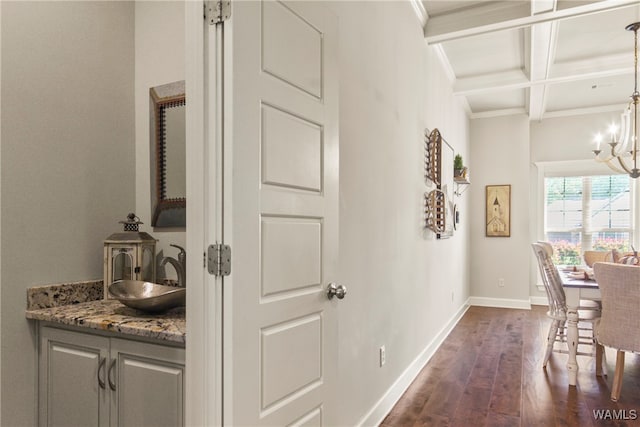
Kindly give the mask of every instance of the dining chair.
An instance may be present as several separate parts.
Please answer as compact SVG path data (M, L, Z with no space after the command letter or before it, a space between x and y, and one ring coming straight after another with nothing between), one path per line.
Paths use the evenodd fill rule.
M606 259L605 262L609 262L625 264L632 265L638 265L637 258L637 252L621 252L616 249L612 249L611 254L612 254L610 259Z
M583 252L583 257L584 261L587 266L592 268L595 262L603 262L607 261L607 257L611 255L609 251L600 251L588 250Z
M553 245L548 241L544 241L538 240L537 243L541 245L545 250L550 257L553 257L554 251Z
M615 371L611 393L611 400L616 402L620 397L624 367L625 352L640 352L640 267L621 264L607 263L595 263L594 268L595 276L602 295L602 314L595 326L595 334L597 342L596 353L598 359L604 352L603 345L617 350Z
M581 299L579 303L579 309L592 310L600 310L601 307L599 298L595 298L591 299ZM554 249L552 243L548 241L544 241L538 240L537 243L541 245L547 253L552 260L554 253ZM608 252L605 252L605 260L608 255Z
M550 256L545 245L538 242L531 244L537 259L540 272L546 293L548 298L549 308L546 315L552 320L547 337L547 344L543 361L543 368L546 368L547 363L553 351L566 354L568 353L568 349L554 349L555 342L567 342L566 332L567 314L566 298L559 273ZM579 332L585 330L590 332L590 336L579 335L578 340L578 346L583 345L591 345L593 350L594 337L593 336L593 323L600 315L599 309L578 309L578 324L591 323L591 328L578 327ZM577 355L585 355L592 356L594 352L584 352L578 351Z

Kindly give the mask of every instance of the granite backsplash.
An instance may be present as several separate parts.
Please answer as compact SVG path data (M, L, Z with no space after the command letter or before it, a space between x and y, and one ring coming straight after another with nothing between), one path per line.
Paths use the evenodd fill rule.
M76 282L61 284L55 284L32 287L27 290L27 310L34 310L57 307L99 300L103 299L104 293L103 284L103 280L93 280L89 281Z

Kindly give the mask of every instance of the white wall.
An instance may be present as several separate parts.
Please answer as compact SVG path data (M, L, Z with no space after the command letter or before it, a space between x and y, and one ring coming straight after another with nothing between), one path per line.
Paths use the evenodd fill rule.
M530 183L529 123L528 116L520 115L485 119L479 119L471 121L471 156L473 164L471 168L472 186L470 193L472 218L471 223L471 295L478 298L477 303L528 305L529 300L530 262ZM485 185L511 184L511 237L485 237ZM504 287L498 287L498 279L504 279Z
M361 421L375 422L377 415L369 413L395 382L461 308L469 295L468 280L469 209L466 194L457 200L462 212L462 223L452 239L437 241L432 233L423 231L423 195L425 191L423 133L425 128L439 128L445 137L463 156L468 157L468 122L464 111L453 97L450 87L433 50L426 46L421 26L408 1L398 2L334 2L331 7L339 18L340 82L340 281L349 288L349 296L340 302L339 367L339 400L345 405L339 409L343 425L356 425ZM382 368L378 366L378 348L386 345L387 363Z
M172 243L186 248L186 234L183 229L151 228L150 162L149 90L155 86L185 79L185 54L184 1L137 1L135 5L135 128L136 140L135 144L136 162L136 213L144 224L140 230L146 231L158 240L157 247L158 255L177 257L178 250L168 246ZM174 269L168 266L165 272L159 271L159 277L177 278Z
M616 112L548 119L541 122L532 122L530 128L531 149L530 153L532 162L569 160L592 159L595 146L593 142L595 136L599 131L606 138L606 133L610 124L615 121L619 122L621 112ZM603 143L601 148L606 149L607 145Z
M34 426L36 413L36 343L32 324L25 319L26 289L35 285L101 278L103 239L115 230L118 221L135 206L134 176L134 91L133 4L127 2L3 2L1 28L2 81L1 164L2 195L1 206L2 233L0 244L2 255L1 316L2 426Z
M501 301L508 305L519 301L524 305L530 296L544 298L544 292L537 288L537 266L529 243L541 238L539 225L542 220L537 202L539 189L536 162L591 160L595 146L593 139L597 132L605 133L610 123L619 119L619 112L604 113L547 119L540 122L529 122L525 116L512 116L497 118L472 120L471 125L471 155L474 166L472 170L473 186L471 190L472 210L482 213L473 218L471 244L472 257L471 266L471 296L480 297L472 302L492 302L499 304L501 299L517 301ZM486 238L484 234L484 186L488 184L512 184L512 198L513 218L511 238ZM500 289L497 285L498 278L505 278L505 287Z

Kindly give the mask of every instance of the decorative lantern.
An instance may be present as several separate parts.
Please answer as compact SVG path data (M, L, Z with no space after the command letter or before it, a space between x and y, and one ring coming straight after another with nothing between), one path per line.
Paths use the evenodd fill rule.
M114 233L104 240L104 282L105 298L108 298L108 286L115 281L122 280L135 280L155 282L155 252L156 240L146 232L139 232L139 225L142 224L134 213L130 213L125 221L118 222L124 225L124 231Z

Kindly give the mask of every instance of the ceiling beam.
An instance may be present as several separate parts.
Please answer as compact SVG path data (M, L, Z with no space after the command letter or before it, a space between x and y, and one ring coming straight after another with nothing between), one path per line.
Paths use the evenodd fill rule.
M560 63L553 64L554 72L547 77L533 80L521 70L515 70L465 78L458 78L454 85L454 94L463 96L476 95L500 91L529 88L540 85L554 84L623 75L632 75L634 71L633 65L629 63L628 55L612 55L600 60L585 60Z
M499 117L513 115L523 115L527 114L524 108L508 108L510 109L495 110L473 113L470 115L470 119L481 119L486 118Z
M469 36L466 34L475 32L479 29L490 28L499 24L516 21L525 18L530 17L530 7L528 2L517 1L511 2L501 1L503 2L488 2L482 5L454 11L449 13L429 18L425 25L425 38L428 44L433 44Z
M546 85L535 85L530 88L528 96L529 112L529 117L531 121L537 121L541 120L545 110L548 91Z
M523 70L518 69L501 72L456 79L453 90L454 94L466 96L515 89L530 87L531 83L530 80Z
M553 63L553 71L549 77L555 78L570 77L578 75L585 75L600 74L610 72L610 75L617 75L625 73L633 73L633 57L630 57L629 52L618 53L578 60L559 62Z
M612 105L607 105L601 106L580 108L568 110L563 110L547 112L543 113L542 119L546 119L553 118L573 116L591 114L596 114L612 112L619 113L623 111L628 105L626 104L614 104Z
M557 22L545 22L531 27L530 48L530 81L534 82L546 80L549 78L551 68L555 54L556 43L557 39ZM545 110L546 105L547 85L531 85L529 92L529 112L530 120L540 120Z
M633 67L622 69L611 69L606 71L596 72L585 74L569 75L557 77L552 77L542 80L532 82L527 80L526 82L512 82L504 84L499 84L491 86L486 86L471 88L459 89L462 82L458 80L454 88L454 95L464 96L475 95L506 90L529 88L538 85L554 84L575 81L586 80L619 75L633 74Z
M531 0L531 16L536 15L544 12L548 12L552 11L556 9L556 0Z
M576 5L569 3L567 8L531 15L531 8L527 2L516 1L512 2L491 2L485 5L453 12L434 17L428 19L425 26L425 39L428 44L435 44L467 37L480 35L498 31L528 27L532 25L577 17L595 13L638 5L638 0L604 0L585 4L581 2Z
M578 116L590 114L612 113L618 113L628 106L625 104L617 104L613 105L579 108L576 109L545 112L540 120L563 117ZM510 108L508 109L494 110L478 112L469 114L469 119L479 119L497 117L512 115L527 114L524 108Z

